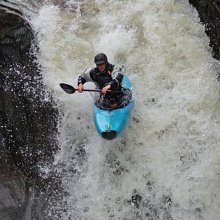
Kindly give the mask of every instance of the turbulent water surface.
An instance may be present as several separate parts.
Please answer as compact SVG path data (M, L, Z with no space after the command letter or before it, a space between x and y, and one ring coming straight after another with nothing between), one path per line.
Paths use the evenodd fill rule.
M216 79L216 66L220 65L213 59L208 45L209 41L194 9L184 0L131 0L127 1L123 0L99 0L75 1L65 1L43 2L30 5L36 10L26 14L36 32L40 51L37 55L45 83L53 93L59 104L62 119L59 123L59 136L60 150L57 154L54 163L55 169L63 175L62 186L67 193L66 197L62 198L48 210L48 214L63 220L87 219L91 220L124 219L130 220L139 219L166 219L199 220L203 219L218 220L220 215L220 151L219 147L220 139L220 114L219 85ZM99 52L105 52L108 56L111 63L123 64L126 68L128 74L133 83L136 95L135 100L135 106L128 126L120 137L110 142L101 139L94 128L92 112L92 98L88 93L69 95L63 92L59 86L60 81L76 85L78 75L86 68L93 66L93 56ZM31 4L24 1L19 1L26 5Z

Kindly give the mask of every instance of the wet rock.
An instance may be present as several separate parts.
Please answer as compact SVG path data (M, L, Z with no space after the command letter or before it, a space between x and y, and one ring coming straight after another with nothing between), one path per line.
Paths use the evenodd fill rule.
M29 52L33 36L32 32L29 26L26 21L25 21L21 18L15 15L9 14L2 10L0 10L0 31L1 29L0 36L0 45L1 43L0 51L0 65L9 65L15 62L23 63L28 61L30 58Z
M22 204L26 203L25 202L25 185L24 178L23 180L21 173L19 176L19 171L14 169L12 172L12 170L7 157L5 154L3 157L1 153L0 167L1 171L0 178L0 195L1 193L0 202L0 219L2 219L9 220L14 219L15 215L17 219L22 219L22 217L24 213L24 208Z
M206 32L210 39L210 45L213 49L213 56L218 59L220 59L220 0L189 0L190 3L194 6L195 6L198 12L202 22L205 24Z
M24 217L29 205L29 199L33 195L33 206L37 206L37 199L42 208L45 203L41 203L40 195L44 193L48 195L59 188L59 182L56 182L54 174L50 174L43 176L40 169L41 166L49 166L53 160L53 153L57 150L58 146L56 139L57 129L56 129L58 113L54 106L54 102L50 94L46 90L46 86L42 84L42 79L39 68L36 64L35 58L29 50L34 44L34 35L28 23L20 17L13 14L9 14L0 9L0 107L0 136L1 150L0 167L1 171L0 180L0 191L2 196L0 202L0 219L25 219ZM29 188L34 188L35 193L30 194ZM38 218L43 220L43 217Z
M133 196L132 194L131 201L137 209L138 207L139 209L140 203L142 200L142 196L139 195L136 191L135 189L134 194Z

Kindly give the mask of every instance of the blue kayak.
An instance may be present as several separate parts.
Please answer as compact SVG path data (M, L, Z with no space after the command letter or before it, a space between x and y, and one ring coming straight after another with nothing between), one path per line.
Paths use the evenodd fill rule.
M132 89L131 91L132 86L131 82L126 75L123 75L122 85L125 96L130 98L127 100L121 105L113 109L104 109L100 107L97 103L94 103L93 112L95 125L98 132L104 139L108 140L112 140L116 138L118 136L125 126L127 122L129 117L129 113L132 108L134 104L134 101L132 97Z

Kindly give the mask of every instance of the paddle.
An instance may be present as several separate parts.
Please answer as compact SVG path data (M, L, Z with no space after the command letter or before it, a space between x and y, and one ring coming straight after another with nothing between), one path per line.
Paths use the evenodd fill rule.
M79 91L72 86L64 83L60 83L60 86L66 93L71 94L75 93L75 91ZM101 90L99 89L85 89L82 91L95 92L101 92ZM120 93L122 91L116 91L118 90L114 91L108 90L108 92L116 93Z

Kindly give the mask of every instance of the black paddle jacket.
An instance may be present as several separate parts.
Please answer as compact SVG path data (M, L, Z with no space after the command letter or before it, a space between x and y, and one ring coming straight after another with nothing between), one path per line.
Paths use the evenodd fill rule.
M87 82L93 82L95 83L97 87L101 89L107 85L111 85L111 90L117 90L121 89L121 84L123 77L122 73L122 69L123 67L116 66L109 63L107 63L106 66L106 68L104 72L100 72L98 68L97 67L93 68L90 68L84 71L84 72L78 79L78 86L81 82L83 84Z

